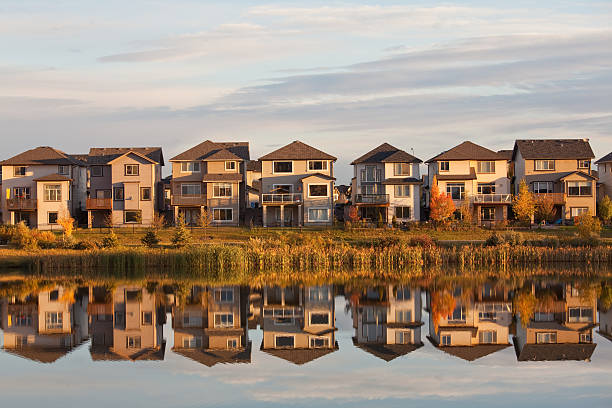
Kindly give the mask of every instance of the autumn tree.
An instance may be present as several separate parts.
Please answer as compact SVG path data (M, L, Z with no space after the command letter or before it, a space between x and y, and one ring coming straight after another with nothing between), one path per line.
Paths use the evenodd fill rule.
M198 219L198 225L204 229L204 233L206 236L206 231L208 227L212 224L213 220L213 216L212 212L208 210L203 208Z
M437 182L437 178L434 176L431 188L430 207L430 218L436 222L444 222L450 219L453 215L456 209L452 198L445 193L440 193Z
M544 198L537 200L536 210L535 213L539 221L552 222L554 218L555 214L554 201L549 197L544 197Z
M612 200L609 195L604 195L598 207L598 214L601 219L605 224L609 224L612 220Z
M513 199L512 208L517 218L521 221L526 223L531 221L531 219L535 213L535 199L533 193L528 190L528 187L524 179L522 179L519 188L519 193Z
M75 220L70 215L68 211L63 211L60 217L58 217L57 222L63 229L64 235L66 238L70 239L74 230L74 226Z
M602 228L601 223L598 218L593 217L593 216L589 210L575 218L575 223L577 227L578 233L583 237L589 238L593 235L599 235Z
M432 316L432 321L434 326L434 330L437 332L441 319L452 314L454 310L456 305L456 301L454 297L449 292L445 291L432 291L430 298L430 312Z
M461 213L461 218L464 224L472 224L473 220L473 206L467 197L462 203L459 209L460 215Z

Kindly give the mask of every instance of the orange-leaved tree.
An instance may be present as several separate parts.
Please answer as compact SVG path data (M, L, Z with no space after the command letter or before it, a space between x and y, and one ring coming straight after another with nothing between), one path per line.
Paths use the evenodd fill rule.
M431 187L430 208L430 218L437 222L444 222L450 219L453 215L456 209L452 198L444 192L440 192L438 187L436 175L435 177L434 175Z

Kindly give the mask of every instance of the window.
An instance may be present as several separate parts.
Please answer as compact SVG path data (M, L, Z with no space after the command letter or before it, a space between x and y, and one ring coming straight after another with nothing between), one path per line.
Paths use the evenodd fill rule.
M51 225L57 224L58 218L58 212L48 212L48 224L53 224Z
M493 207L481 207L481 220L484 221L494 221L495 219L495 208Z
M128 176L138 176L139 174L139 165L133 164L126 164L125 167L125 175Z
M395 343L398 344L411 344L412 342L412 333L409 331L399 331L401 332L396 332L395 337Z
M126 339L126 347L129 348L141 348L141 337L139 336L127 336Z
M542 171L550 170L554 170L555 168L555 161L553 160L535 160L535 170Z
M495 331L480 331L479 334L479 343L482 344L496 344L497 342L497 332Z
M395 217L399 219L409 219L411 216L411 207L395 207Z
M30 187L14 187L13 189L13 193L15 198L28 199L32 198L31 197L30 192Z
M141 196L141 200L144 201L150 201L151 199L151 188L149 187L142 187L140 190Z
M308 170L311 171L326 171L327 169L327 161L324 161L319 160L315 161L308 161Z
M588 181L584 182L572 181L567 181L568 192L568 196L592 196L592 183Z
M396 310L395 320L399 323L407 323L412 321L412 315L411 310Z
M227 339L227 349L234 349L238 348L238 343L239 345L238 339L234 338L232 339Z
M196 173L200 172L200 162L182 162L181 165L181 172L184 173Z
M141 210L133 210L127 211L128 210L124 211L124 223L130 223L139 224L143 221L142 220Z
M478 173L495 173L495 161L479 161L477 164L477 169Z
M70 173L70 167L67 165L58 165L58 174L63 175L69 175Z
M593 322L593 308L577 307L573 307L568 309L569 318L569 322Z
M115 311L114 322L115 320L115 328L120 328L123 326L124 322L124 312L119 311Z
M124 188L122 187L115 187L113 190L114 195L113 193L114 199L116 201L123 201L124 199Z
M374 182L379 181L380 177L379 176L379 170L378 172L376 166L365 166L365 170L362 170L361 176L362 182Z
M555 332L538 332L540 333L536 333L536 343L539 344L545 344L556 343L557 341L557 336Z
M411 196L411 192L410 185L398 185L394 186L394 193L395 197L409 197Z
M586 332L584 333L580 333L580 335L579 339L580 343L592 343L592 337L590 332Z
M214 298L216 302L230 303L234 301L234 293L233 289L226 288L223 288L219 289L215 289L214 292Z
M541 182L535 181L537 182L533 182L533 192L539 194L544 194L553 193L553 182Z
M26 174L26 167L24 166L16 166L13 168L13 172L14 176L25 176Z
M61 312L46 312L45 315L46 325L46 329L51 330L53 330L62 329L63 325L63 313Z
M215 313L214 318L214 327L220 327L222 328L233 327L234 325L233 313Z
M329 323L329 314L327 313L311 313L310 316L310 325L328 325Z
M410 163L394 163L394 175L397 176L410 176L411 174L411 167Z
M396 300L401 301L406 301L411 300L411 290L409 287L401 286L403 287L398 287L396 293Z
M293 162L289 161L276 161L278 162L273 162L273 173L292 173L293 171Z
M554 319L554 313L550 312L537 311L534 313L534 317L533 320L538 322L545 321L553 321Z
M318 286L308 287L308 300L312 302L323 301L327 301L329 296L329 291L327 287L323 286L324 287Z
M200 313L197 313L183 312L183 327L200 327L202 324L202 317Z
M369 185L362 185L361 188L361 194L365 195L369 195L384 194L380 191L383 189L379 188L380 185L378 184L373 184Z
M293 186L291 185L278 184L274 184L273 187L273 192L279 194L290 194L292 191Z
M217 208L213 209L213 220L216 221L232 221L233 219L233 209L222 209Z
M466 310L465 306L457 306L453 311L452 315L449 315L448 318L449 323L453 323L454 322L456 323L465 322L466 316Z
M49 292L49 301L52 302L57 302L59 299L59 292L58 290L54 290Z
M573 218L577 217L585 213L587 213L589 212L589 208L587 207L571 207L570 210L570 216Z
M152 323L153 317L152 319L153 313L150 311L146 312L142 312L142 325L152 325Z
M276 336L275 339L275 347L278 348L294 348L295 340L293 336Z
M328 184L310 184L308 185L309 197L328 197Z
M201 348L202 346L202 337L198 336L194 336L192 337L183 337L183 348L192 349L197 348Z
M232 171L236 170L237 166L237 162L235 161L225 161L225 170L228 171Z
M451 336L449 335L445 335L441 336L441 345L446 346L450 346L451 344Z
M311 222L325 222L329 221L329 213L328 209L309 208L308 211L308 221Z
M201 184L181 184L181 195L184 196L197 196L201 195Z
M450 183L446 185L446 189L447 195L448 195L454 200L460 200L464 199L465 195L465 187L464 183Z
M586 159L584 160L578 160L578 168L581 169L586 169L590 168L590 160Z
M28 345L27 336L15 336L15 346L18 347L24 347Z
M51 201L55 202L63 200L62 199L62 192L61 185L57 184L45 184L44 187L44 193L45 201Z
M329 338L325 337L310 337L310 347L313 348L329 348Z
M91 169L91 176L94 177L102 177L103 175L103 167L101 166L92 166Z
M441 172L444 171L449 171L450 166L449 163L451 162L447 161L443 161L439 162L439 168Z
M226 183L214 183L213 186L213 197L215 198L232 197L232 184Z
M478 194L495 194L496 188L495 183L479 183L477 188Z
M138 302L141 297L142 292L140 291L142 290L127 290L126 293L126 300L129 302Z
M11 326L16 327L27 327L32 326L32 317L31 315L21 314L14 314L9 321Z

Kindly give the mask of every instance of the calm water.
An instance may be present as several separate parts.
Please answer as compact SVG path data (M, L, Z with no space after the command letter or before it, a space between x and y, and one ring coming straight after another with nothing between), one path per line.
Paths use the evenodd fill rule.
M1 318L0 386L2 406L89 407L130 406L157 407L240 406L440 406L612 406L612 336L612 311L597 310L610 283L540 279L513 284L491 282L438 284L428 287L392 284L367 285L273 286L258 288L234 286L210 287L184 283L139 285L113 282L97 285L35 281L2 282L0 294Z

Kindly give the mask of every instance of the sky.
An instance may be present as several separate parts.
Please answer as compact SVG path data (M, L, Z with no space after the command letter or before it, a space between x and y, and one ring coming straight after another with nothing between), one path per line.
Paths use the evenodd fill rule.
M511 149L516 138L589 138L597 159L612 150L612 2L608 1L399 1L277 1L109 0L1 0L0 9L0 138L6 142L0 154L4 159L35 146L50 145L69 153L85 153L91 146L162 146L167 159L205 140L251 142L251 158L257 158L292 141L301 140L339 158L335 168L339 183L348 183L352 173L350 162L385 141L426 160L468 139L492 149Z

